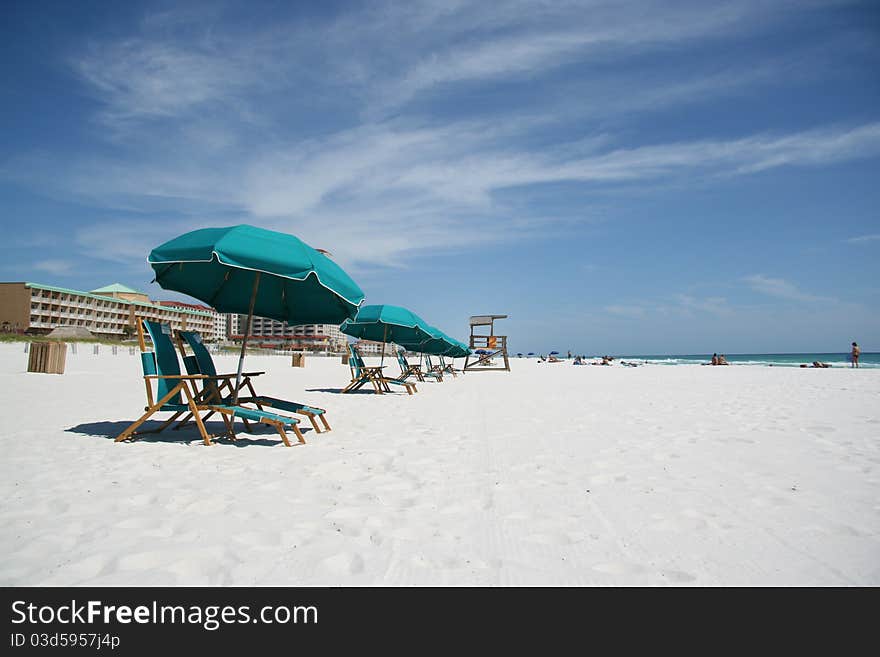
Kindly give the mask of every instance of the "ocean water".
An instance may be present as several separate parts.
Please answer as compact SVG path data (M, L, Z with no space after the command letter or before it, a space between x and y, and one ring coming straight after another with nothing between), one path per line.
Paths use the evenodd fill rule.
M826 363L836 368L845 367L850 367L850 354L846 353L797 353L775 354L725 354L726 360L732 365L798 367L802 364L810 365L815 361ZM713 354L660 355L627 355L615 356L619 360L664 365L695 364L709 363ZM869 368L880 368L880 352L866 353L862 352L859 362L860 367ZM600 356L589 356L590 360L602 357Z

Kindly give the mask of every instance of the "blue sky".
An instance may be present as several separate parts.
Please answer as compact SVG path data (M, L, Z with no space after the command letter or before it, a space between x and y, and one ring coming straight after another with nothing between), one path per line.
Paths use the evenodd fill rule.
M1 30L0 214L4 227L0 280L32 280L88 290L117 280L165 299L145 261L150 248L195 227L248 223L292 233L332 253L366 291L367 302L406 305L451 334L464 339L470 314L509 313L503 324L515 352L670 353L843 350L855 339L868 351L880 348L880 5L874 2L460 2L339 3L235 2L186 3L6 2Z

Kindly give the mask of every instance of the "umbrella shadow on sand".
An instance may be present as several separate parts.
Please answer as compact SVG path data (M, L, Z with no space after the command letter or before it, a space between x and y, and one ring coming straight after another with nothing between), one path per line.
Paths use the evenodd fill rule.
M253 433L248 433L237 427L238 439L234 442L225 437L223 423L208 423L205 428L215 436L214 440L220 443L237 447L260 446L269 447L277 445L283 445L276 431L271 427L264 425L253 425ZM194 423L180 430L167 429L159 433L144 433L136 435L135 442L160 443L175 443L182 444L197 443L202 444L202 438ZM65 429L65 432L113 440L131 424L124 421L117 422L107 421L81 424ZM143 426L145 431L157 429L163 423L158 421L146 421ZM309 428L301 427L303 433L314 431ZM290 445L295 446L300 444L294 438Z

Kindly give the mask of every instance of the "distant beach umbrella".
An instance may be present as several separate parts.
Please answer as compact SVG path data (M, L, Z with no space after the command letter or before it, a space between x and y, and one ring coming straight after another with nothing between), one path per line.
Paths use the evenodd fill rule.
M409 349L411 344L418 344L434 338L435 334L429 330L429 326L421 317L404 307L386 304L375 304L363 306L355 317L342 323L340 329L343 333L362 339L386 343L391 342L396 343ZM381 351L383 364L385 348Z
M533 352L528 352L527 356L533 356L536 354Z
M557 355L560 353L557 351L552 351L548 353L550 353L550 355Z
M416 343L433 338L435 336L426 328L430 325L415 313L404 307L386 304L374 304L361 307L356 316L343 322L339 329L345 334L366 340L392 342L403 345L410 343Z
M462 342L448 336L447 339L452 341L452 347L441 355L448 356L454 358L465 357L471 354L471 351L468 345Z
M429 325L425 328L430 332L432 337L417 344L412 344L406 345L407 347L424 354L435 355L445 355L457 347L456 341L435 327Z
M234 401L237 401L237 393L248 336L254 315L285 321L290 325L309 324L337 324L355 316L365 296L360 288L339 265L295 236L246 225L200 229L183 234L153 249L148 259L155 273L155 280L163 289L178 291L203 301L222 313L248 314L239 360Z
M403 339L394 341L409 350L431 355L449 356L453 358L466 356L470 354L470 348L464 343L449 336L441 330L425 323L422 327L430 336L416 340Z
M439 355L455 358L470 356L471 351L468 345L451 337L444 333L443 334L443 339L450 345L441 351L435 352ZM443 348L438 346L438 350ZM424 352L428 354L432 352Z

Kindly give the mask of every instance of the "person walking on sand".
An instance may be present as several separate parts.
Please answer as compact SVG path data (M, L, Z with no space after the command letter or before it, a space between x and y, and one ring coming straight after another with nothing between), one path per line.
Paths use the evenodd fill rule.
M851 359L851 367L859 368L859 363L860 349L856 342L852 342Z

